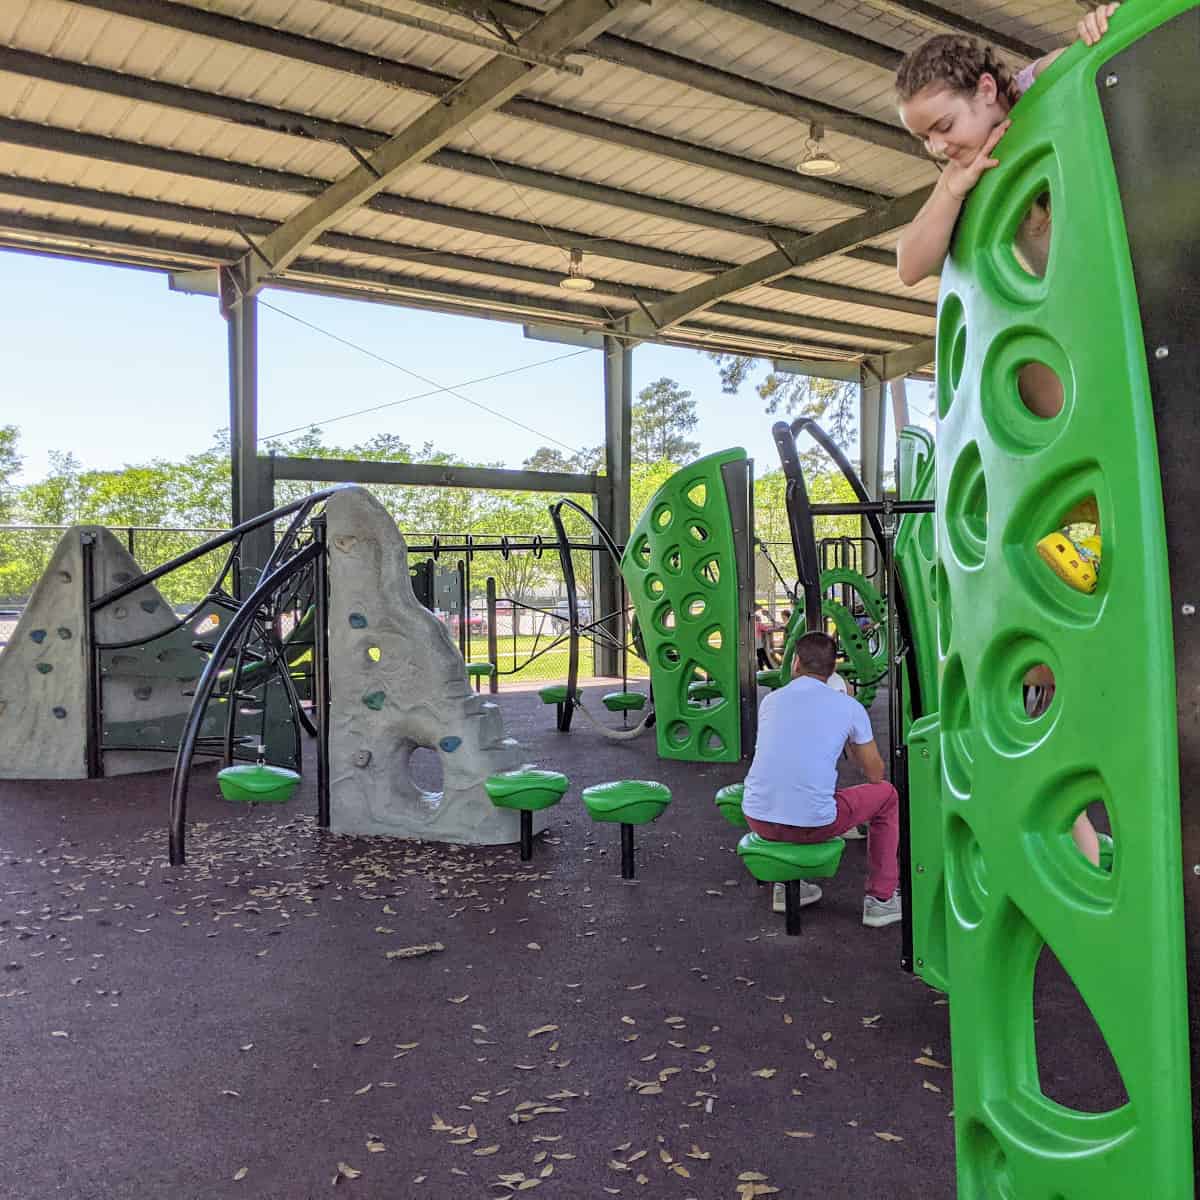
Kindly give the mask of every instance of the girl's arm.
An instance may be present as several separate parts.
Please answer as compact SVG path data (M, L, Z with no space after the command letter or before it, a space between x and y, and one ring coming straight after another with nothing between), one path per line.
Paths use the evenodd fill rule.
M952 161L945 167L932 193L914 219L901 235L897 247L897 268L901 281L907 286L913 286L925 278L938 273L947 254L954 229L966 197L984 171L998 165L998 160L991 157L991 152L1010 124L1005 120L993 130L976 158L965 168Z

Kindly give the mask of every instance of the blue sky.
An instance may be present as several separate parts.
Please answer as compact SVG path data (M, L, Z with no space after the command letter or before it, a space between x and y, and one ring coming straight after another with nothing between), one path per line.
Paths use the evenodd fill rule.
M427 441L465 461L493 461L516 467L541 443L581 447L603 442L601 354L523 338L520 326L376 304L269 291L260 312L260 433L264 437L317 423L331 443L350 444L387 431L417 446ZM157 457L176 459L205 448L228 420L225 325L212 298L172 293L159 273L79 263L0 251L0 365L3 382L0 423L20 426L25 482L43 477L51 450L71 451L89 468L115 468ZM733 397L721 393L716 365L698 351L642 345L633 352L634 392L665 374L693 392L701 422L694 434L706 453L741 444L757 459L759 472L777 465L768 416L752 387ZM931 407L925 386L909 385L914 418ZM409 399L432 388L400 367L459 392ZM370 351L370 356L290 318L291 316ZM382 404L390 407L345 420L343 415ZM529 368L486 382L469 381L522 367ZM468 401L488 406L503 417L482 410Z

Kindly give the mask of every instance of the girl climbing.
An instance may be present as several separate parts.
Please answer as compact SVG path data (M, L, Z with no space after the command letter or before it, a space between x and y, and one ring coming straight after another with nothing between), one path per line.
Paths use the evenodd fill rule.
M941 173L933 192L896 245L899 278L909 287L941 270L963 203L984 172L1000 164L992 152L1011 123L1008 113L1020 97L1065 50L1060 48L1045 55L1014 75L992 48L964 35L937 35L907 56L897 72L896 85L901 120L939 164ZM1075 589L1088 593L1095 590L1101 558L1098 509L1091 499L1064 516L1064 528L1040 539L1037 553L1058 576ZM1045 193L1036 199L1016 232L1013 249L1030 275L1043 276L1048 262L1051 220L1049 194ZM1045 419L1057 415L1065 401L1060 379L1048 366L1030 362L1020 370L1018 384L1021 398L1032 413ZM1101 39L1118 4L1109 2L1089 12L1077 25L1078 39L1090 46Z

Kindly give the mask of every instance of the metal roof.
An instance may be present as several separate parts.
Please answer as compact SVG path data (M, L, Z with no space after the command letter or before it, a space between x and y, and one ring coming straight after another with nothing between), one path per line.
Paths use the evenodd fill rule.
M906 289L895 276L893 246L911 195L934 181L934 168L897 123L890 80L900 56L932 32L957 29L989 35L1017 62L1064 42L1079 15L1075 2L958 3L947 9L920 0L781 4L770 0L615 0L597 16L584 0L552 5L485 0L7 0L0 7L0 246L176 271L250 261L265 283L512 320L599 330L627 337L784 358L882 356L932 338L936 280ZM553 12L571 49L510 69L478 39L509 38L508 52L537 44ZM794 169L814 119L843 169L829 180L806 177ZM595 291L569 294L558 286L575 247ZM467 107L448 136L404 145L402 136L453 116L456 103ZM365 199L333 204L328 188L366 179ZM480 80L510 72L474 112ZM399 144L402 153L381 177L378 163ZM264 244L288 253L256 262ZM307 222L324 203L325 222Z

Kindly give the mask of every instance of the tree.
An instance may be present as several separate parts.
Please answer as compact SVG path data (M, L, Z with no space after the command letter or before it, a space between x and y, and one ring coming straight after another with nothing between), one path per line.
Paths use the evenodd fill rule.
M686 438L699 422L695 401L671 379L663 377L641 390L632 409L631 459L635 462L645 464L668 461L676 465L684 465L697 457L701 445Z
M764 401L766 412L792 418L802 416L814 418L843 449L849 449L857 434L857 405L859 390L857 383L799 375L782 375L772 371L755 384L755 390ZM723 392L735 395L750 376L758 360L751 357L722 354L710 354L719 367Z
M17 487L15 478L24 462L18 452L19 428L13 425L0 426L0 521L12 521L13 508Z
M524 469L536 471L578 473L593 473L602 469L604 458L604 446L581 449L570 456L558 448L542 445L523 463Z

